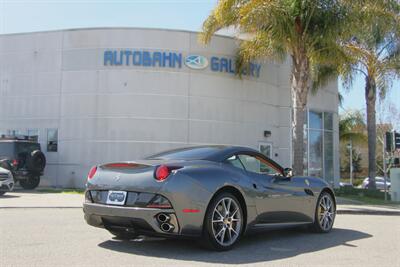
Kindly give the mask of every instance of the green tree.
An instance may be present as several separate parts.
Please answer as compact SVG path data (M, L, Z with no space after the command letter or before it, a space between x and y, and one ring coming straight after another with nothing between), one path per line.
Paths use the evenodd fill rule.
M360 173L362 170L361 162L362 160L362 155L356 149L352 149L352 158L353 172L356 173ZM346 148L345 157L343 169L350 172L350 160L349 162L350 150Z
M388 88L390 88L392 79L400 76L400 6L398 0L385 0L363 1L350 1L353 13L352 24L353 29L348 38L341 43L349 63L341 70L344 75L345 80L349 85L352 79L355 74L360 74L364 76L365 80L365 96L367 115L368 151L368 175L370 178L370 188L375 190L376 162L376 142L377 138L376 123L376 102L377 96L384 97Z
M364 142L368 139L364 132L365 128L365 124L364 120L363 115L360 111L352 111L340 116L339 119L339 138L341 142L347 142L351 141L358 142Z
M291 98L293 110L292 114L293 144L293 172L298 175L303 173L303 162L304 150L303 143L305 110L310 89L315 89L324 84L334 71L338 60L343 56L337 42L342 30L347 26L348 16L345 6L342 1L332 0L220 0L215 8L203 24L203 31L200 37L203 42L208 43L214 33L220 29L233 26L240 33L247 37L241 40L236 64L238 75L252 60L266 58L278 60L284 60L288 54L292 60L291 81Z

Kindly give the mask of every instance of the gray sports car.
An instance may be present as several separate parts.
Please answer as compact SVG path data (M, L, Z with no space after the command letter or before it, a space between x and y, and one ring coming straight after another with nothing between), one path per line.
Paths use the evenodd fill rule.
M257 229L281 226L309 225L312 230L323 233L329 232L333 226L336 210L336 203L334 194L328 183L317 177L296 177L291 175L291 169L284 169L279 165L252 148L225 146L201 146L176 149L157 154L140 161L112 163L96 166L91 169L88 176L84 207L85 219L89 225L104 228L120 239L132 239L139 235L170 237L179 237L200 238L211 248L217 250L230 250L244 234Z

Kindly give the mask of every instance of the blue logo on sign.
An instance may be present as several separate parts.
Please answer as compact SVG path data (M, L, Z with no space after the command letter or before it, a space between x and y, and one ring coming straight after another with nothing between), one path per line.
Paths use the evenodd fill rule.
M206 57L199 55L190 55L185 58L185 65L190 68L193 69L205 69L208 65L208 61Z

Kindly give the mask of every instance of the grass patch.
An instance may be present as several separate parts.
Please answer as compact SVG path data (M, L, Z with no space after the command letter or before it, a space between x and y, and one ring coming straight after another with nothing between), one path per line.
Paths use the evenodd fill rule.
M344 187L345 188L335 189L335 194L336 196L345 198L353 200L359 201L365 204L376 205L399 205L400 203L398 202L394 202L390 201L390 194L386 194L388 199L387 201L384 200L385 196L383 191L377 190L362 189L358 188Z
M38 188L40 189L36 189L36 191L46 193L59 193L76 194L84 194L85 189L64 189L46 188Z
M379 199L370 197L354 195L341 195L338 197L340 197L344 198L361 202L364 204L373 205L395 206L399 206L400 204L400 202L385 201L384 199Z

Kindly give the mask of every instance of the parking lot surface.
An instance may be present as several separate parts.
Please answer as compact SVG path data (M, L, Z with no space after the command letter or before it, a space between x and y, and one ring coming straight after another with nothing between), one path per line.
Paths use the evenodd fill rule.
M236 248L227 252L214 252L205 250L191 240L169 240L150 238L142 238L131 241L115 241L107 231L86 225L80 205L82 195L72 194L51 194L39 193L33 194L24 192L22 193L12 193L0 198L0 266L210 266L221 265L230 266L238 264L253 266L400 266L400 216L360 215L337 215L334 231L328 234L312 234L303 229L267 231L243 238Z

